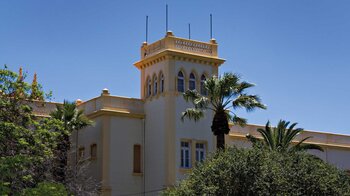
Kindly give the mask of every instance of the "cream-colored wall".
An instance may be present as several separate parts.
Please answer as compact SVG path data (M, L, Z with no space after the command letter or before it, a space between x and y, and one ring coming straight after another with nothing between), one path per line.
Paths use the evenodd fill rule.
M191 105L185 102L181 93L177 92L176 84L178 71L182 70L185 75L185 89L188 89L188 83L189 75L192 71L196 76L196 85L198 92L200 89L200 78L203 73L207 78L218 71L214 65L196 63L188 61L182 61L175 57L168 57L164 60L159 62L145 68L140 72L144 75L143 89L147 89L147 78L153 78L154 73L159 76L160 71L164 74L165 80L165 91L163 94L149 97L145 99L146 129L146 175L146 191L158 190L172 185L178 180L182 179L186 171L180 168L180 141L183 139L190 139L194 145L196 141L206 142L207 151L211 151L215 148L213 143L214 139L210 129L212 114L206 114L206 118L198 122L187 121L181 122L181 113ZM194 152L192 159L195 159Z
M213 115L211 112L206 112L205 117L197 122L195 122L187 119L182 123L181 118L182 113L188 108L194 106L191 104L186 102L183 97L181 92L176 97L175 121L176 127L176 136L175 143L176 149L175 153L176 171L176 180L182 180L189 171L180 167L181 160L180 153L180 149L181 140L189 140L191 143L191 147L192 155L191 157L193 165L195 161L195 145L196 141L206 142L206 146L207 152L211 152L215 149L214 138L210 128ZM212 76L215 72L216 68L211 65L206 65L183 61L176 61L175 66L175 73L177 74L180 70L184 72L185 76L185 89L189 88L188 80L189 82L189 76L191 72L195 73L196 77L196 88L199 93L200 91L200 78L203 73L208 77Z
M82 159L89 161L88 164L88 168L83 172L86 172L87 176L91 175L96 181L97 182L101 182L102 178L101 174L102 174L101 170L102 156L102 150L101 145L102 147L101 139L102 123L102 117L98 117L91 120L93 120L93 125L82 129L78 131L78 150L80 147L84 147L85 151L85 155ZM77 131L73 132L71 137L72 145L72 161L75 161L76 154L76 135ZM91 159L90 145L95 144L97 145L97 154L96 159Z
M145 121L145 158L145 169L146 191L151 195L157 194L157 190L163 189L166 185L167 162L166 135L169 130L172 126L168 126L169 120L169 112L171 105L169 102L169 91L170 87L169 70L169 59L155 64L146 68L142 71L145 75L145 85L147 85L147 76L152 78L155 73L158 77L161 71L164 75L164 79L165 92L161 94L159 90L160 85L158 81L158 95L154 96L153 95L145 100L144 109L146 118ZM152 94L153 92L153 83L152 85Z
M145 137L145 169L146 191L151 193L149 194L153 196L152 191L160 190L165 187L166 179L166 143L165 136L166 138L166 133L170 127L166 126L167 111L166 110L166 98L162 97L158 99L154 99L151 101L145 103L145 111L146 117L145 126L146 130Z
M115 116L111 116L110 119L110 162L110 185L112 189L112 195L135 194L141 195L143 191L143 176L139 174L133 174L133 149L134 145L141 145L141 150L142 152L144 147L143 142L143 119L124 117Z

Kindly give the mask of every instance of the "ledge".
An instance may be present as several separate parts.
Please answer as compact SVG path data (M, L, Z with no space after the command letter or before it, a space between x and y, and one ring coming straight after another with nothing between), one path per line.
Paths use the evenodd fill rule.
M182 168L180 167L179 169L180 173L190 173L192 170L192 168Z
M95 118L99 116L106 115L118 116L134 118L143 119L145 118L145 114L133 113L123 110L115 110L105 109L101 109L97 111L95 111L87 115L88 118Z
M343 145L334 143L330 143L314 142L303 142L306 144L314 144L327 147L340 148L345 148L349 149L350 147L350 145ZM229 137L236 138L241 139L239 140L244 140L249 141L246 139L246 135L238 134L229 134ZM292 141L292 143L297 143L300 141ZM257 138L261 139L263 138L258 136Z
M143 176L143 173L142 172L140 173L133 172L132 175L135 176Z

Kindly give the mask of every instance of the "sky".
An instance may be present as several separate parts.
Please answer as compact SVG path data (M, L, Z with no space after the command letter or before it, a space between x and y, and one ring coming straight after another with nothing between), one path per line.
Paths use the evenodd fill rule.
M306 1L298 0L221 0L216 1L198 0L139 1L131 0L127 1L55 0L48 1L38 0L0 0L0 64L6 64L12 70L17 71L21 65L28 75L27 80L31 81L34 73L38 73L38 81L44 86L44 90L54 92L52 101L60 102L66 99L73 101L77 99L87 100L100 95L103 88L108 88L112 95L140 98L140 72L132 64L140 59L140 46L145 40L145 16L149 15L149 43L165 37L165 4L169 5L169 28L178 37L188 38L188 23L191 23L191 39L209 42L209 15L213 13L213 36L219 44L219 56L227 60L220 68L218 73L231 72L240 74L242 79L257 84L249 92L260 96L268 107L267 111L258 111L247 113L243 110L237 113L243 117L248 118L248 122L254 124L265 124L269 119L274 126L281 119L293 122L298 122L298 126L308 130L346 134L350 134L350 86L350 0L310 0Z

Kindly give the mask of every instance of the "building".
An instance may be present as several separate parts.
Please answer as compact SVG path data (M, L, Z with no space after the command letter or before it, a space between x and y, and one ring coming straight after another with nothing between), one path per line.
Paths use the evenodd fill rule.
M129 98L110 95L109 89L104 89L100 96L84 101L77 100L80 109L84 109L86 115L95 122L94 126L88 127L78 132L78 139L73 133L73 141L78 140L78 151L81 159L87 159L91 162L89 171L96 179L102 183L102 195L155 195L166 187L171 186L186 175L197 161L204 159L208 153L215 151L215 139L210 128L213 114L208 112L203 119L198 122L187 121L183 122L180 120L181 114L190 104L184 101L182 94L186 89L196 89L201 92L201 85L206 78L218 74L219 67L226 61L218 57L218 45L214 39L207 42L202 42L175 37L172 32L167 32L165 37L151 44L143 43L141 47L141 59L133 65L141 72L141 98ZM343 169L350 169L350 136L307 131L299 137L314 136L308 142L318 144L325 148L325 152L312 152L329 162ZM230 133L225 138L227 144L246 147L250 145L245 138L246 133L256 134L257 125L249 125L244 128L232 125ZM47 103L45 107L39 107L35 108L37 115L47 115L49 111L54 110L54 103Z

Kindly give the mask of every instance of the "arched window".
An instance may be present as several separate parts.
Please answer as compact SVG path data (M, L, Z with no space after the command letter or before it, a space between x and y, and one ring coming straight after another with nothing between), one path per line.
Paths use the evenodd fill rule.
M148 78L147 85L147 97L150 97L152 92L151 89L152 85L151 80L152 79Z
M164 77L163 73L161 73L160 78L160 92L163 93L164 91Z
M206 80L206 78L204 74L201 76L200 90L202 95L207 95L207 92L204 86L204 84Z
M177 88L178 92L184 92L184 76L182 72L180 71L178 72L177 81Z
M194 74L192 73L190 74L189 83L189 89L191 90L195 90L196 88L196 79Z
M157 76L154 76L153 79L153 95L156 95L157 94L158 86L158 81Z

